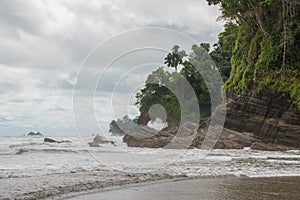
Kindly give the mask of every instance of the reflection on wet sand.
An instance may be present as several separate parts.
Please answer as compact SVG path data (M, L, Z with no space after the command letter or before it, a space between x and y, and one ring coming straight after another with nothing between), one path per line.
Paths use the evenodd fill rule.
M255 200L268 199L276 200L289 199L300 199L300 177L276 177L264 178L207 178L166 182L162 182L154 184L138 185L115 190L102 191L73 197L70 199L101 199L120 200L118 199L129 200L135 199L144 200L181 200L185 199L192 200L212 199L217 200L231 199L238 200L247 200L251 199Z

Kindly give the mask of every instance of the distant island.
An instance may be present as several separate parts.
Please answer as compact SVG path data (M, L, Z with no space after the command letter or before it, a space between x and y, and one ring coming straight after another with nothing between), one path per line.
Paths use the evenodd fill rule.
M30 132L26 135L29 136L43 136L43 134L39 132L34 133L36 132Z

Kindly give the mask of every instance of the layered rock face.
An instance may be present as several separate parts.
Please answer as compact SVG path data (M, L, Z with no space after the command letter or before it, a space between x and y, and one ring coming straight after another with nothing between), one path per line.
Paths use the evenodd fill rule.
M226 128L240 132L247 132L254 133L256 137L263 141L265 143L277 144L292 147L300 148L300 110L295 105L291 103L288 97L285 97L279 94L275 94L269 91L259 93L245 91L239 95L231 95L228 100L226 117L225 128Z
M245 91L238 95L229 95L226 110L226 119L223 131L215 145L214 148L239 149L246 147L250 147L257 150L277 150L300 149L300 110L294 104L290 103L289 98L268 91L259 93ZM208 120L201 123L196 135L177 136L177 131L171 128L157 132L149 130L147 133L143 133L144 128L139 128L131 131L124 136L123 140L129 147L172 148L186 148L185 144L190 143L189 148L202 148L203 141L206 136L208 126L210 125L210 121ZM217 125L214 125L213 128L221 128Z

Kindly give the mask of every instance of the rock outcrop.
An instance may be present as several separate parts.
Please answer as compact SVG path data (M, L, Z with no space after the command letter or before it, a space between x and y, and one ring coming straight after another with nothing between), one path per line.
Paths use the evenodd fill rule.
M178 149L183 148L208 148L210 147L205 147L203 143L204 139L209 140L209 138L205 138L207 129L199 128L197 134L188 136L178 136L176 131L170 131L164 130L157 132L151 132L152 129L141 126L135 130L133 130L127 134L123 137L123 141L130 147L137 147L160 148L174 148ZM255 138L254 134L248 133L243 134L238 132L226 129L223 129L222 133L219 138L212 138L212 147L220 149L241 149L245 147L250 147L253 143L261 141ZM140 132L141 127L145 129L149 129L149 133L146 135Z
M257 93L245 91L239 95L230 95L227 101L225 127L215 143L214 148L229 149L241 149L245 147L249 147L255 150L277 150L300 149L300 110L294 104L290 103L289 98L281 95L270 92ZM123 137L123 141L130 147L171 148L186 148L185 144L190 143L189 148L203 148L203 143L210 121L208 120L201 123L196 135L191 138L188 136L178 136L177 131L170 128L160 131L154 131L143 126L131 130ZM213 125L213 128L217 128L219 125Z
M102 136L98 135L96 135L92 142L90 142L87 144L91 147L100 147L100 144L106 144L108 143L113 145L116 146L115 142L113 141L108 140Z
M259 93L245 91L239 95L231 95L228 100L225 127L226 128L240 132L251 132L265 144L283 145L289 147L300 148L300 111L294 104L290 103L290 99L279 94L275 94L269 91Z
M57 143L59 142L53 139L49 138L45 137L47 138L44 138L44 142L53 143Z
M98 143L94 142L88 142L88 145L91 147L100 147L100 145Z
M44 142L47 143L70 143L70 141L66 140L67 141L63 140L65 141L59 141L46 137L45 139L44 137Z

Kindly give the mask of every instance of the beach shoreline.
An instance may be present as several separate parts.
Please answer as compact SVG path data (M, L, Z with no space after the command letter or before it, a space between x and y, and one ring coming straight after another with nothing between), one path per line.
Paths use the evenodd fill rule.
M88 191L61 196L61 197L55 199L70 199L74 200L87 199L125 199L123 200L136 199L146 200L162 199L166 200L170 199L189 199L191 200L202 199L261 199L265 198L272 199L296 199L300 198L300 176L285 176L263 177L249 177L243 176L241 177L228 175L230 176L191 177L172 179L152 181L127 185L123 185L116 187L106 188L99 190Z
M174 176L166 175L165 177L161 177L152 179L144 180L133 182L127 182L129 183L124 182L120 184L116 184L110 187L104 187L100 189L98 188L84 191L74 192L58 196L58 199L71 199L78 196L86 195L95 193L99 193L111 191L120 190L128 188L145 186L149 185L165 183L171 183L181 181L193 180L202 179L212 179L233 178L249 178L251 177L244 176L240 176L240 177L230 174L226 175L222 175L212 176L213 175L205 176L188 176L182 175Z
M185 150L167 149L134 148L128 147L123 143L120 138L110 138L116 141L117 147L109 144L96 148L90 147L84 148L77 137L62 137L54 138L60 141L72 141L69 143L44 143L41 138L33 138L13 137L9 138L3 137L1 141L0 161L1 165L0 170L0 199L32 199L59 198L82 193L87 193L108 188L109 189L123 188L132 184L153 182L158 183L157 181L170 181L180 179L210 178L215 177L219 178L233 176L242 177L246 176L251 177L256 177L277 176L281 175L288 176L299 176L300 151L260 151L247 149L237 150L231 150L215 149L209 152L199 149L191 149ZM83 138L86 142L90 141L92 137Z

